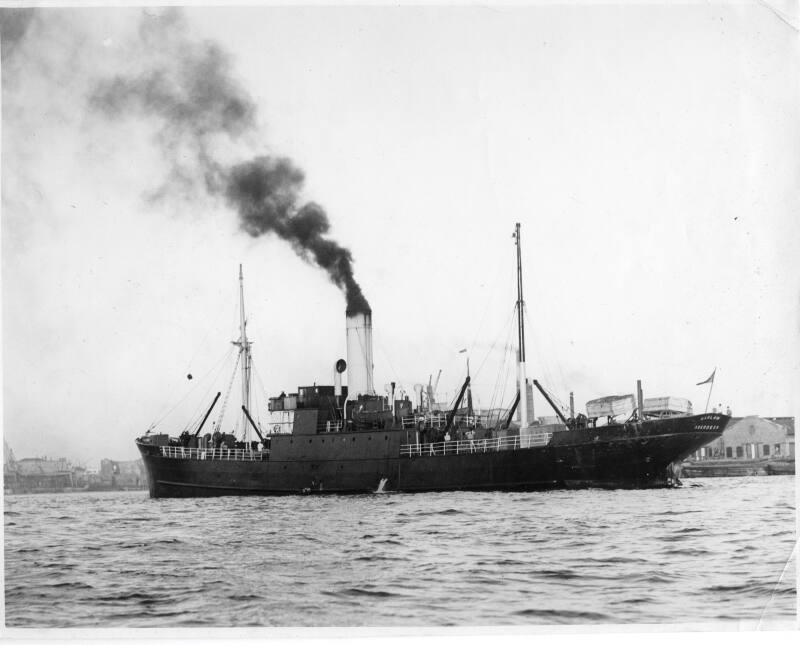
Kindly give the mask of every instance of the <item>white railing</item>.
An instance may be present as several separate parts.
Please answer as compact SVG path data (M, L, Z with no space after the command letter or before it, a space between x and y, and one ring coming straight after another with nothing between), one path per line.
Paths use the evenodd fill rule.
M330 420L325 422L317 424L317 433L341 432L343 428L343 421L339 420L332 421Z
M400 446L400 456L419 456L450 455L484 452L494 452L506 450L514 450L547 445L552 437L552 433L540 433L532 435L499 437L488 439L480 439L426 443L404 444Z
M426 415L412 415L404 417L401 420L403 429L412 429L420 423L427 428L441 428L446 425L447 417L447 413L430 413ZM475 415L457 415L454 416L454 421L463 426L475 428L481 420L479 416Z
M445 413L429 413L425 415L416 415L403 417L401 420L403 429L410 429L421 423L425 428L440 428L446 426L447 416Z
M161 446L160 448L162 457L182 459L201 460L259 461L268 459L269 451L253 451L246 449L233 449L219 448L213 449L193 448L178 446Z

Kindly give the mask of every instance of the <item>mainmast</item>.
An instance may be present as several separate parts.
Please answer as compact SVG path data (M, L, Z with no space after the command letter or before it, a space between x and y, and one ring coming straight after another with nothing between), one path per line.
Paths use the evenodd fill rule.
M246 334L246 321L244 304L243 283L243 276L242 265L240 264L239 270L240 294L240 337L238 341L234 341L234 344L238 346L240 351L240 361L242 373L242 404L248 411L250 407L250 385L251 363L251 354L250 350L251 344L248 340ZM242 417L242 426L245 441L249 443L250 434L247 413L243 410Z
M528 392L525 359L524 310L523 288L522 281L521 247L520 228L520 224L517 222L514 235L517 255L517 284L518 298L516 303L518 318L518 375L520 398L520 427L524 428L528 426Z

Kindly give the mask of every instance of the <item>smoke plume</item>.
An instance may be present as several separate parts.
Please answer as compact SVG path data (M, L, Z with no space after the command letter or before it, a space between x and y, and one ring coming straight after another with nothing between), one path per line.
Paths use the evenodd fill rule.
M2 8L0 11L0 57L5 60L12 55L17 46L24 37L34 16L34 8Z
M228 201L239 213L243 230L255 237L270 232L291 243L296 253L306 260L316 264L328 272L330 280L346 293L348 314L370 313L369 306L353 276L351 252L325 236L331 227L324 211L317 203L310 202L298 207L297 202L304 178L303 172L294 166L289 159L264 156L234 166L226 176L225 195Z
M353 274L353 260L349 250L328 237L330 223L322 206L302 200L304 173L287 158L264 155L230 166L219 161L214 153L215 145L222 139L233 141L256 134L256 107L249 94L233 77L230 56L215 43L195 41L187 37L182 14L175 9L156 15L144 14L139 33L143 50L160 52L135 72L102 79L90 95L90 107L111 118L132 115L154 118L159 124L157 140L170 166L169 176L154 195L157 199L179 191L193 191L199 181L208 194L221 196L238 214L241 228L254 238L270 232L287 241L301 258L324 269L331 280L346 296L348 314L369 313L370 308Z

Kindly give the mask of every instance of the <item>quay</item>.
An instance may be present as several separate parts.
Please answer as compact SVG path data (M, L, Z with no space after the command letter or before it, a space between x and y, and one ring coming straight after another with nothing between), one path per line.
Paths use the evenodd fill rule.
M686 478L699 477L717 477L791 475L795 475L794 417L762 417L752 415L733 419L720 437L699 449L681 464L681 476Z

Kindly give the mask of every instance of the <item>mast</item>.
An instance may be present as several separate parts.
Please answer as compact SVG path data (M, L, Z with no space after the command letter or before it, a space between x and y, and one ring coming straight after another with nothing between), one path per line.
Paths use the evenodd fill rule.
M517 261L517 284L518 298L516 303L518 318L518 373L520 397L520 427L524 428L528 426L528 395L527 380L525 364L524 306L522 276L520 225L516 222L516 226L514 235L516 247Z
M473 417L474 415L473 403L471 389L471 385L468 385L467 390L467 417ZM468 355L466 360L467 368L467 377L470 378L469 359Z
M246 334L246 321L244 304L243 281L243 276L242 265L240 264L239 271L240 293L240 337L238 341L234 341L234 344L238 346L240 351L240 361L242 373L242 404L245 409L249 409L250 405L250 389L251 357L250 348L251 344L248 340ZM242 417L242 425L245 442L249 442L250 433L247 413L243 410Z

